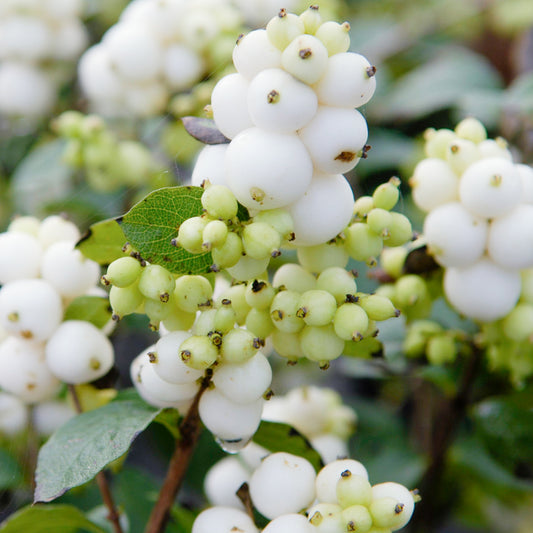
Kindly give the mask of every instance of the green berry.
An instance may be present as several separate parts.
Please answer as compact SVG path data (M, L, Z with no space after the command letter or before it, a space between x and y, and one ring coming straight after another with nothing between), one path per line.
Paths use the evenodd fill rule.
M203 336L207 336L215 331L215 318L217 310L215 309L207 309L199 313L196 319L192 328L193 335Z
M272 343L274 348L279 355L286 358L291 362L295 362L304 356L301 346L299 333L290 333L274 328L271 334Z
M372 528L372 517L367 507L363 505L352 505L342 510L342 521L345 527L344 531L349 532L366 533Z
M227 220L234 218L237 214L238 210L238 203L234 195L228 187L221 185L209 185L204 191L201 198L201 202L208 215L214 219Z
M267 35L270 41L274 46L283 51L293 39L306 32L304 22L301 18L294 14L288 13L285 9L281 9L279 13L268 22L266 28Z
M113 316L118 319L129 314L136 312L143 303L144 301L144 296L139 290L138 283L135 283L127 287L121 288L116 286L112 286L109 295L110 304L113 310Z
M409 357L421 357L425 352L428 341L431 337L442 332L442 328L438 323L427 320L420 320L413 323L408 330L403 345L404 353Z
M297 313L299 308L300 295L298 292L290 290L284 290L275 295L270 307L270 315L276 328L289 333L294 333L299 331L303 328L305 324L302 318L299 317Z
M248 305L253 308L264 310L269 308L276 293L276 291L272 286L272 285L265 281L255 279L247 284L245 294L245 298Z
M373 295L365 295L360 298L359 303L371 320L382 321L390 318L399 316L399 311L395 308L393 304L389 299L374 293Z
M210 367L217 361L219 353L218 349L208 336L193 335L185 340L180 346L179 353L182 360L189 366L198 370L204 370Z
M469 140L458 138L448 146L445 159L456 174L461 175L469 166L480 158L479 151L476 144Z
M449 335L435 335L428 340L426 348L426 355L430 363L436 365L441 365L452 362L456 359L457 351L453 337Z
M404 505L396 500L395 498L387 497L373 499L369 506L370 513L374 525L379 527L397 529L398 526L403 523L404 519L403 515Z
M337 267L331 267L321 272L317 278L316 287L317 289L326 290L334 296L338 305L342 304L346 299L347 295L354 295L357 291L357 286L352 272L347 271L343 268Z
M174 298L178 307L184 311L189 312L195 312L200 308L206 308L212 306L213 289L210 282L204 277L200 275L186 275L178 277L175 283Z
M413 234L412 226L410 220L402 214L395 212L391 212L392 220L391 225L389 228L389 237L386 242L387 246L393 247L400 246L412 240Z
M336 488L337 499L339 504L342 508L347 508L356 505L369 506L372 500L372 487L368 480L363 476L352 474L349 470L345 470L341 475L337 483Z
M335 332L341 339L348 341L352 340L357 341L361 339L369 326L369 321L368 316L363 308L354 303L344 303L336 311L333 324Z
M264 309L252 308L247 315L245 322L246 329L252 333L256 337L264 340L271 334L274 329L274 326L268 309Z
M375 264L377 258L381 252L383 245L383 241L382 237L372 231L370 227L364 223L354 223L345 229L345 247L348 254L356 260L364 261L370 264Z
M388 211L384 209L378 208L374 208L368 213L367 218L367 223L370 229L376 234L385 239L387 239L390 232L389 228L392 224L392 214Z
M344 341L337 336L332 324L322 326L310 326L306 325L300 333L300 343L303 354L309 359L317 362L323 367L327 367L330 361L339 357L343 353L344 347Z
M246 254L255 259L262 259L273 254L279 254L279 249L281 242L280 234L269 224L262 222L254 222L244 227L242 234L243 247Z
M234 328L236 320L236 314L231 304L232 303L222 303L221 307L215 311L214 322L214 330L223 334L227 333Z
M307 325L314 326L323 326L330 323L335 315L337 308L337 303L335 298L332 294L325 290L316 289L307 291L301 295L297 312L297 316L301 317Z
M381 266L386 273L393 278L400 278L403 272L403 269L408 252L407 248L399 246L401 247L388 247L383 250L380 256L380 262Z
M178 244L190 253L201 253L205 251L202 245L204 241L203 236L203 232L208 222L206 218L197 216L186 219L179 227L178 234L176 241Z
M281 208L273 209L260 211L257 215L254 216L254 222L261 222L266 223L273 227L276 230L283 240L290 241L294 239L294 222L289 212Z
M189 313L182 310L176 306L175 301L170 311L169 315L162 321L165 328L169 331L188 331L193 325L195 321L196 317L196 313Z
M144 313L149 317L150 321L150 327L154 330L158 330L160 322L166 319L170 314L174 306L170 301L164 302L160 300L155 300L150 298L146 298L144 305Z
M329 56L348 51L350 46L350 26L348 22L345 22L341 24L333 21L327 21L320 25L320 27L316 30L315 35L324 45L326 47Z
M518 303L516 307L503 319L502 324L504 334L509 339L519 342L533 339L533 305L529 303Z
M388 182L380 185L375 190L372 197L376 208L380 208L389 211L397 204L399 197L399 190L400 180L397 178L391 178Z
M448 147L457 139L457 135L452 130L446 129L442 129L436 130L431 128L425 131L424 136L426 142L425 147L425 152L427 156L436 158L445 159Z
M225 223L219 220L211 220L205 227L202 234L202 239L203 241L202 246L205 251L209 251L213 248L220 247L225 243L228 233L228 229Z
M228 300L236 314L236 322L241 325L244 324L247 315L251 308L248 304L245 297L246 289L246 284L239 283L230 287L222 292L217 299L217 306L220 306L224 300Z
M374 198L370 196L361 196L355 201L354 205L353 212L355 216L361 218L365 218L368 214L375 206L374 202Z
M429 294L426 282L422 277L414 274L401 276L395 283L395 296L394 303L401 309L407 308L413 306L418 302L422 301L428 298Z
M298 264L292 263L286 263L277 269L272 280L272 286L276 288L281 288L302 293L308 290L314 289L316 286L316 278L307 270Z
M297 256L299 262L307 271L319 273L330 267L338 267L345 268L349 260L349 256L342 243L339 244L335 243L330 244L326 243L321 245L301 247L297 248Z
M144 296L155 300L159 299L163 302L167 301L174 290L175 284L175 280L171 273L163 267L154 264L145 266L140 276L138 286L140 291Z
M533 304L533 269L525 269L521 271L521 300L525 301L525 302Z
M235 328L227 332L222 338L222 343L220 349L220 354L224 362L224 363L237 364L245 362L254 356L257 352L260 346L256 337L250 332L241 328Z
M311 5L299 16L302 21L304 25L305 33L311 34L315 34L318 29L322 23L322 18L319 12L319 9L317 5Z
M102 280L106 285L111 284L118 287L123 288L128 286L135 282L140 276L142 269L141 263L136 259L132 257L122 257L112 262L108 267L106 274L102 276Z
M483 124L478 120L472 117L467 117L458 123L455 128L455 132L458 137L469 140L477 144L487 139L487 132Z
M215 265L220 269L229 268L237 264L243 254L243 246L240 236L232 232L229 232L226 237L224 244L211 250L211 254Z

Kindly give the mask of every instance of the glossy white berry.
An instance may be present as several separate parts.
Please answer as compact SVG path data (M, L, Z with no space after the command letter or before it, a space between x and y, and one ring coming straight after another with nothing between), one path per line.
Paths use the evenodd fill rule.
M308 84L314 84L323 76L327 66L328 60L328 52L322 42L313 35L304 34L295 38L284 50L281 57L281 62L284 69L298 79Z
M474 215L458 202L453 202L441 205L429 213L424 222L424 235L430 252L441 265L448 267L464 267L476 262L484 253L488 231L488 224L485 219Z
M273 520L263 529L263 533L312 533L316 530L308 521L306 517L302 515L294 513L288 513L290 514L285 514Z
M271 519L290 513L295 513L309 506L315 498L315 490L314 483L316 474L312 465L304 458L287 453L279 452L266 457L252 475L249 483L250 495L255 506L261 514Z
M33 408L33 415L32 419L35 429L39 435L47 436L47 437L51 435L69 420L75 416L76 414L72 407L65 401L55 400L50 400L35 405Z
M203 511L197 516L193 525L191 533L212 533L215 531L218 533L234 533L238 531L240 533L257 533L259 531L248 514L241 510L230 507L220 506L216 506Z
M315 116L299 133L300 137L310 154L316 170L328 174L339 174L348 172L358 163L368 136L367 124L363 116L356 109L337 108L320 105Z
M356 108L365 104L372 98L376 87L375 70L363 55L346 52L333 55L329 58L324 74L314 87L320 104L338 107Z
M28 420L28 411L25 404L16 396L5 392L0 392L0 435L11 437L20 433L25 430Z
M265 69L257 74L250 83L247 95L248 109L253 122L257 126L272 131L283 133L293 132L303 127L312 119L316 112L318 103L315 92L307 85L299 81L282 69Z
M455 309L468 317L484 322L490 322L504 317L516 304L520 296L521 284L520 273L516 271L510 271L499 266L487 258L483 258L472 265L464 268L447 268L444 277L444 289L446 297Z
M171 45L165 50L163 60L163 72L166 80L172 90L178 91L182 91L191 87L196 81L200 79L205 67L201 56L189 47L176 43Z
M378 500L384 498L390 498L396 501L399 505L392 521L394 522L391 529L394 531L402 528L408 523L413 513L415 504L412 493L404 486L398 483L390 482L386 482L372 486L372 496L373 500Z
M286 206L302 196L310 183L313 170L311 159L305 147L296 135L270 132L259 128L248 128L235 137L228 147L226 155L226 180L239 202L249 208L262 210Z
M198 154L191 178L191 184L194 186L201 186L204 181L208 180L213 185L225 185L225 179L224 164L225 156L228 144L218 144L216 145L206 145Z
M522 187L520 176L512 162L505 159L492 157L477 161L468 167L461 177L459 192L460 199L466 208L478 216L490 218L502 216L510 212L521 201Z
M336 435L328 433L316 436L309 439L313 447L320 455L324 464L327 464L349 455L349 449L346 440Z
M45 249L54 243L62 241L67 241L74 242L79 240L81 236L79 230L75 224L61 216L56 215L52 215L42 220L38 232L38 238L43 248Z
M46 361L51 371L61 380L70 384L78 384L90 382L106 374L114 364L114 349L108 338L95 326L89 322L77 320L68 320L60 325L48 341L46 345Z
M222 459L213 465L206 474L204 481L204 491L210 503L219 506L227 506L240 509L244 509L243 505L236 493L243 483L248 482L250 475L248 468L236 457L229 456Z
M354 199L352 190L349 183L344 176L340 174L330 175L315 173L310 184L302 197L287 207L293 220L295 238L291 242L297 246L312 246L325 243L340 233L350 222L353 212Z
M9 332L29 340L40 341L48 339L54 332L61 322L63 315L63 309L60 294L47 282L40 279L24 279L14 281L3 286L0 290L0 324Z
M40 270L40 263L42 254L42 250L41 246L36 238L29 234L16 231L10 231L0 234L0 255L3 259L0 263L0 284L4 284L19 279L38 277Z
M316 478L315 484L316 488L316 496L319 502L328 503L337 503L337 497L336 488L342 472L349 470L352 474L364 477L368 480L368 474L365 467L358 461L351 459L341 459L328 464L320 470Z
M250 81L255 75L268 68L278 68L281 64L281 52L272 44L268 38L266 30L258 29L247 34L238 40L233 52L233 62L238 72Z

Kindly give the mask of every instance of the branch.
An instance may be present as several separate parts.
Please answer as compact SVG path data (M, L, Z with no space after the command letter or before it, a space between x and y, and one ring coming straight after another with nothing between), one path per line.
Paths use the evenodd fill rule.
M95 477L104 504L108 510L107 518L112 525L114 533L124 533L120 524L120 516L113 499L113 497L104 471L100 471ZM74 385L70 384L68 386L68 390L78 414L83 413L83 408L82 406Z
M179 426L180 438L176 441L176 446L170 461L166 477L160 490L158 499L152 511L144 533L162 533L170 517L170 512L183 481L201 431L201 427L198 409L198 405L201 397L209 385L211 377L208 373L203 379L200 387L186 415Z

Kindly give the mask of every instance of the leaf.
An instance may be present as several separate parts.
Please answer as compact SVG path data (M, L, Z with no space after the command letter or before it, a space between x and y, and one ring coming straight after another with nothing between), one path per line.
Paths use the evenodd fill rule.
M0 491L2 490L15 488L21 484L23 479L22 476L22 472L20 466L16 460L7 450L0 448Z
M92 533L105 533L105 531L87 519L83 513L75 507L68 505L49 505L43 506L39 505L37 506L27 506L15 513L0 526L0 533L48 533L52 532L57 533L78 533L80 530Z
M35 502L48 502L58 497L71 488L78 486L90 480L107 465L125 453L137 435L147 427L160 411L149 406L140 399L118 399L100 408L78 415L64 425L44 444L39 453L36 474L36 487L34 497Z
M164 267L172 273L185 274L204 274L208 273L213 262L210 253L192 254L180 247L174 246L171 242L177 235L179 226L184 220L202 214L202 207L200 199L203 192L202 187L182 186L164 188L154 191L138 203L119 221L129 243L140 252L141 256L150 263L157 264Z
M187 132L194 138L205 144L213 145L220 144L225 144L231 141L221 133L216 126L213 120L199 117L190 116L188 117L182 117L182 121Z
M172 408L168 408L162 410L153 421L164 426L170 433L175 439L178 439L180 434L178 424L180 418L180 414L178 410Z
M495 70L485 58L462 47L452 48L448 47L446 52L431 58L428 62L416 68L398 80L391 88L389 92L381 97L378 113L389 121L399 118L404 119L416 119L436 111L454 106L458 100L468 93L475 90L492 89L501 87L501 81Z
M76 246L83 254L86 257L102 265L106 265L119 258L124 256L122 248L126 242L126 238L121 228L116 219L108 219L92 225L84 236L78 242Z
M48 143L39 145L28 154L17 167L11 179L12 194L16 211L20 214L34 214L42 213L43 207L50 202L66 197L72 192L71 169L62 161L65 145L64 140L59 139Z
M81 296L72 301L65 311L64 320L81 320L89 322L99 328L103 327L108 323L111 318L112 314L108 299L104 297L94 296Z
M287 424L268 421L262 421L258 429L253 438L253 441L273 453L278 452L285 452L305 458L311 463L317 472L324 466L319 453L313 448L308 439L291 426Z

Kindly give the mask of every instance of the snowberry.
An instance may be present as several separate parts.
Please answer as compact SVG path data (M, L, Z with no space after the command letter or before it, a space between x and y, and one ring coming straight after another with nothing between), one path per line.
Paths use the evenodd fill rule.
M21 15L13 14L0 21L0 46L2 59L16 58L21 61L37 62L43 59L50 54L53 40L52 32L50 27L46 21L35 16L20 14ZM26 38L31 34L31 39Z
M299 36L305 32L304 22L299 16L292 13L287 13L286 9L281 9L278 14L270 20L266 26L267 35L271 43L280 50L283 51L293 39Z
M267 282L255 279L249 282L246 287L245 296L246 302L252 307L256 309L268 309L275 295L275 291L272 285Z
M489 158L493 157L502 158L512 162L513 158L506 141L503 138L499 137L495 139L487 139L481 142L477 145L479 153L482 158Z
M281 57L281 62L284 69L298 79L308 84L316 83L323 75L326 69L328 61L328 52L326 48L319 39L312 35L304 34L295 38L283 51Z
M374 191L372 197L373 203L373 207L383 209L390 211L397 204L399 197L399 190L400 182L399 178L393 177L389 181L378 186ZM366 214L370 212L372 208L370 208Z
M371 230L371 229L366 223L356 222L344 230L345 240L345 247L350 256L357 260L364 261L372 261L378 257L383 247L383 239Z
M166 48L164 52L163 63L162 67L165 78L172 90L177 91L182 91L191 87L201 76L204 71L204 64L201 56L189 47L175 43Z
M314 527L313 531L317 533L335 533L340 532L345 525L342 520L342 509L339 505L326 503L317 503L307 510L309 521Z
M268 309L260 309L254 308L246 315L245 324L246 329L252 333L255 337L266 341L272 332L274 328Z
M211 533L216 530L219 533L232 533L237 531L244 533L259 533L250 516L243 511L232 507L217 506L203 511L197 516L192 527L192 533Z
M530 338L533 334L533 304L521 302L503 319L502 325L505 336L510 339L520 342Z
M347 264L349 260L348 254L342 243L326 243L321 245L300 247L296 250L299 263L306 269L311 272L319 273L328 268L333 267L339 267L344 268Z
M38 233L41 222L38 218L31 216L16 216L10 223L7 228L7 232L12 232L25 233L36 237Z
M293 513L289 513L280 516L271 521L263 530L263 533L313 533L314 529L305 516Z
M324 45L327 49L329 56L332 56L341 53L347 52L350 46L350 37L349 33L350 29L350 25L346 22L340 24L334 21L326 21L316 30L315 35Z
M427 212L431 211L440 205L458 200L459 179L446 162L441 159L435 158L426 158L419 162L415 168L413 175L409 182L412 189L413 200L418 207Z
M476 262L484 253L488 231L488 225L485 219L475 216L458 201L441 205L429 213L424 222L424 236L430 251L441 265L448 267L464 267Z
M0 284L4 284L19 279L30 278L34 278L39 275L42 250L38 240L30 234L17 231L10 231L0 234L0 256L4 258L0 265Z
M301 293L307 290L315 289L316 283L316 279L311 273L298 264L294 263L286 263L278 268L274 274L272 282L272 286L277 288L285 287L283 288Z
M414 510L414 499L412 494L407 488L400 484L392 482L387 482L372 486L372 505L370 509L375 526L379 526L383 523L384 527L389 527L393 530L399 529L405 526L409 521ZM395 506L391 509L392 513L388 517L381 515L376 512L379 508L376 504L381 499L390 499L395 500Z
M375 70L364 56L359 54L346 52L333 55L329 58L325 72L323 76L314 87L320 104L338 107L356 108L366 104L372 97L376 88Z
M348 302L341 305L336 311L333 324L335 332L341 339L348 340L356 340L361 339L364 334L367 330L369 325L369 321L368 316L364 309L357 304Z
M362 296L359 301L359 304L367 314L370 320L382 321L399 315L399 312L388 298L375 294L371 294Z
M326 290L319 289L315 289L304 292L300 297L299 306L297 313L304 321L307 325L316 326L322 326L328 324L332 321L337 309L337 303L335 298L331 293Z
M234 265L230 267L225 268L232 278L238 281L244 281L261 276L266 270L268 266L270 258L270 255L267 256L260 259L256 259L250 256L243 255Z
M44 346L40 343L23 340L16 337L9 337L0 344L0 386L3 390L16 396L23 402L31 404L46 400L56 395L60 386L59 380L53 375L45 361Z
M307 358L317 362L322 366L326 366L328 361L335 359L343 353L344 347L344 341L338 337L332 324L328 324L323 326L312 326L306 325L300 333L300 341L302 352Z
M231 401L216 389L208 390L202 395L199 404L199 411L200 417L206 428L222 441L230 442L235 444L240 443L245 444L253 435L257 429L260 423L264 399L261 398L250 403L242 404Z
M498 218L492 220L488 234L487 251L492 260L502 267L512 269L521 269L533 267L533 205L518 205L514 210L505 216Z
M272 226L280 235L284 240L291 241L294 239L294 222L288 210L281 208L276 209L264 210L257 213L254 217L254 222L264 222Z
M248 89L247 98L248 109L253 122L257 126L272 131L283 133L293 132L303 127L312 119L316 112L318 103L316 94L309 86L297 80L284 70L278 68L263 70L253 78Z
M202 306L211 304L211 300L213 293L213 289L207 278L200 275L184 275L179 277L175 280L174 297L177 306L183 310L189 312L196 312Z
M322 18L319 12L319 7L316 5L310 5L305 11L300 14L300 18L304 24L305 33L311 34L315 34L316 30L319 28L322 23Z
M32 420L36 431L39 435L48 436L52 435L59 428L76 415L75 411L64 401L52 400L51 400L37 404L33 407Z
M477 146L474 142L464 139L457 138L447 147L445 158L451 168L457 175L461 175L469 166L480 158L480 154Z
M82 295L90 288L96 284L100 276L100 268L97 263L84 257L80 251L74 248L72 243L67 241L61 241L49 246L43 255L41 269L42 278L49 282L63 297L72 298Z
M356 109L339 108L324 106L319 106L316 115L304 128L300 130L299 135L310 154L316 169L327 174L336 174L345 173L354 168L360 158L368 136L367 124L363 116Z
M301 198L287 207L294 222L294 232L295 238L291 242L298 246L312 246L324 243L333 238L343 230L351 220L353 208L353 193L349 183L342 174L330 175L315 173L309 186Z
M348 295L355 295L357 288L353 273L339 267L331 267L321 272L317 278L316 283L317 289L326 290L329 292L335 297L337 304L342 304Z
M288 453L279 452L270 455L263 460L261 464L252 474L249 484L251 498L258 511L269 519L273 519L287 513L295 513L308 506L312 503L315 497L315 471L313 467L306 459Z
M281 62L281 51L273 45L268 38L267 31L262 29L258 29L250 32L238 40L233 52L233 62L238 72L246 78L250 80L261 71L270 68L276 68L280 66Z
M458 137L469 140L475 143L479 143L487 139L487 132L483 124L478 120L472 117L467 117L458 123L455 128L455 132Z
M164 268L158 265L153 264L144 267L139 278L138 289L145 297L155 300L168 300L170 294L174 291L175 285L175 280L171 273Z
M312 446L320 455L324 463L326 464L336 460L342 457L347 457L349 453L347 442L342 438L336 435L328 433L315 436L309 439Z
M242 257L243 250L242 239L235 233L231 232L227 234L224 244L216 248L211 251L214 263L219 269L232 267L236 265Z
M113 312L113 316L115 319L119 319L129 314L136 312L144 302L144 296L139 290L137 281L132 284L123 288L116 286L111 287L109 295L109 299Z
M451 130L444 128L437 130L430 128L424 132L425 144L424 148L427 157L434 158L445 159L448 146L454 142L457 138L457 135Z
M242 239L245 254L251 258L260 260L273 254L278 253L281 242L281 238L278 232L271 226L264 222L254 222L245 226L242 233Z
M61 299L57 292L48 282L38 279L24 279L11 282L3 286L0 290L0 323L8 332L16 334L23 338L38 341L47 340L61 323L63 311Z
M11 437L22 432L26 427L28 420L28 411L25 405L20 399L13 395L5 392L0 392L0 435Z
M243 504L236 494L243 483L248 482L250 475L249 471L237 457L228 456L222 459L213 465L206 474L203 485L205 493L210 503L217 506L226 506L244 510Z
M225 185L224 160L228 144L218 144L214 145L205 145L199 153L192 172L191 181L192 186L201 186L204 181L208 179L212 186L218 186ZM220 217L212 215L216 218Z
M236 136L230 144L226 154L226 182L241 204L253 209L269 209L286 206L301 197L311 182L313 167L309 154L299 138L295 135L270 132L257 128L249 128Z
M106 273L102 278L102 279L105 284L110 284L122 288L132 285L140 276L142 269L140 261L132 257L122 257L112 262L109 266Z
M220 353L224 363L241 364L251 359L257 353L259 346L253 334L242 328L234 328L224 335L222 339L222 343L220 347Z
M516 271L510 271L502 268L487 258L483 258L474 264L464 268L447 268L444 275L444 288L445 294L450 303L461 313L471 318L484 322L489 322L500 319L509 313L519 299L521 287L520 273Z
M316 496L319 502L337 504L337 484L343 471L349 470L354 475L360 476L368 479L368 474L365 467L358 461L351 459L341 459L328 464L320 470L315 480Z
M147 117L162 112L166 105L168 98L168 93L164 85L159 79L141 84L134 84L128 85L124 95L124 103L127 111L141 117Z
M276 328L287 333L295 333L301 330L305 324L302 318L298 314L300 295L298 292L291 290L284 290L277 293L270 306L270 314Z
M203 371L214 364L218 358L218 349L209 337L201 335L193 335L184 340L180 346L179 355L184 362L189 366L194 369Z
M46 248L52 244L61 241L78 241L80 237L80 232L75 224L61 216L56 215L52 215L47 217L41 222L38 233L38 238L43 248Z
M460 198L465 207L478 216L490 218L502 216L510 212L521 201L522 187L520 176L513 164L505 159L492 157L490 158L482 159L470 165L463 174L460 182L459 193Z
M46 361L51 371L61 380L70 384L78 384L90 382L106 374L113 367L114 357L114 351L111 343L105 335L91 323L79 320L68 320L60 325L48 341L46 345Z
M218 219L227 220L231 219L237 215L238 208L238 204L232 192L226 186L213 184L206 188L201 198L202 207L204 208L209 216Z

